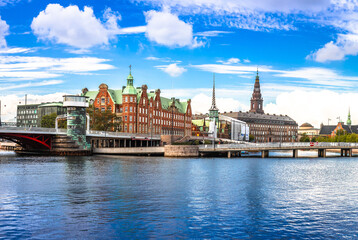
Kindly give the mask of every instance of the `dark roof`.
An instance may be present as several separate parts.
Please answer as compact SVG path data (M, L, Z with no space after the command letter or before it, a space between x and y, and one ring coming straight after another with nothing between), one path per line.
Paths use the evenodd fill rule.
M323 125L320 130L319 135L330 135L334 130L337 126L335 125Z
M331 135L334 130L337 126L338 125L323 125L320 130L319 134L322 135ZM346 125L342 125L343 129L348 133L354 133L358 134L358 125L352 125L350 126Z
M247 123L266 124L274 124L278 125L282 124L287 125L293 125L297 126L298 125L293 119L286 115L265 114L262 114L250 112L233 112L225 113L225 112L221 114L223 115L237 119L243 121Z
M300 127L308 127L313 128L313 124L312 126L311 124L306 122L307 123L303 123Z

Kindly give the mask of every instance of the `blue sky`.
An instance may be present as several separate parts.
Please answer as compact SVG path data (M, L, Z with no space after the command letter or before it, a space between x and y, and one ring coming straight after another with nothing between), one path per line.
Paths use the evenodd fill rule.
M125 84L129 66L131 63L136 87L146 83L150 89L160 88L164 96L193 99L193 111L206 112L210 105L212 73L216 72L218 105L221 111L248 110L257 66L259 69L266 113L289 114L300 124L307 121L317 126L322 122L327 123L328 117L334 122L337 117L345 119L349 108L351 108L353 121L358 120L358 108L354 104L358 99L356 91L358 84L357 56L358 52L358 2L354 0L259 0L255 1L237 0L141 0L66 1L52 2L37 0L0 0L0 97L3 105L3 119L13 119L17 103L23 102L24 94L28 94L30 102L41 102L61 99L62 93L77 93L83 88L96 89L103 82L114 88L120 88Z

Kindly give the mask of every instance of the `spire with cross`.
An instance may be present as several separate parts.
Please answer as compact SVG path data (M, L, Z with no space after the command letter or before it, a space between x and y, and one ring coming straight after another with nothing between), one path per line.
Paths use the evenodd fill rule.
M215 118L217 121L218 115L218 109L216 105L215 87L215 72L213 75L213 83L212 100L212 104L210 109L209 110L209 117L211 118Z

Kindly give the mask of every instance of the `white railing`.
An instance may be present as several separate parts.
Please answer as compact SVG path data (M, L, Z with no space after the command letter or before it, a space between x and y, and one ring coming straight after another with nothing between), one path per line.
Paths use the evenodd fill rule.
M122 137L139 138L143 138L152 139L150 138L156 139L160 139L160 135L154 134L152 135L148 134L132 133L114 132L97 131L93 130L89 130L88 132L87 130L87 135L93 135L103 137Z
M56 133L56 129L54 128L48 128L30 127L0 127L0 132L34 132L51 133ZM58 129L58 133L62 133L68 131L65 129Z
M338 147L343 147L352 148L350 147L358 148L358 143L335 142L316 142L312 143L308 142L297 142L293 143L258 143L230 144L215 144L215 148L220 149L253 149L251 150L258 149L274 149L279 148L277 149L298 148L320 148L318 147L327 148L331 147L335 148ZM214 147L211 143L206 145L201 145L198 147L203 148L210 148L210 149Z
M1 132L12 133L20 133L24 132L29 133L48 133L61 134L65 134L67 133L67 129L46 128L30 127L0 127L0 134ZM154 134L153 135L147 134L132 133L114 132L97 131L93 130L86 131L87 136L88 135L92 135L102 137L110 137L139 138L156 139L160 139L160 135Z

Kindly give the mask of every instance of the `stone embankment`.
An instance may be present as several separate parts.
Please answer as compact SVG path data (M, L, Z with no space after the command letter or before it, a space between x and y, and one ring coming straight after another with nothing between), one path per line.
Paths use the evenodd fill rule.
M199 147L194 145L166 145L164 148L164 156L167 157L198 157L199 155Z

